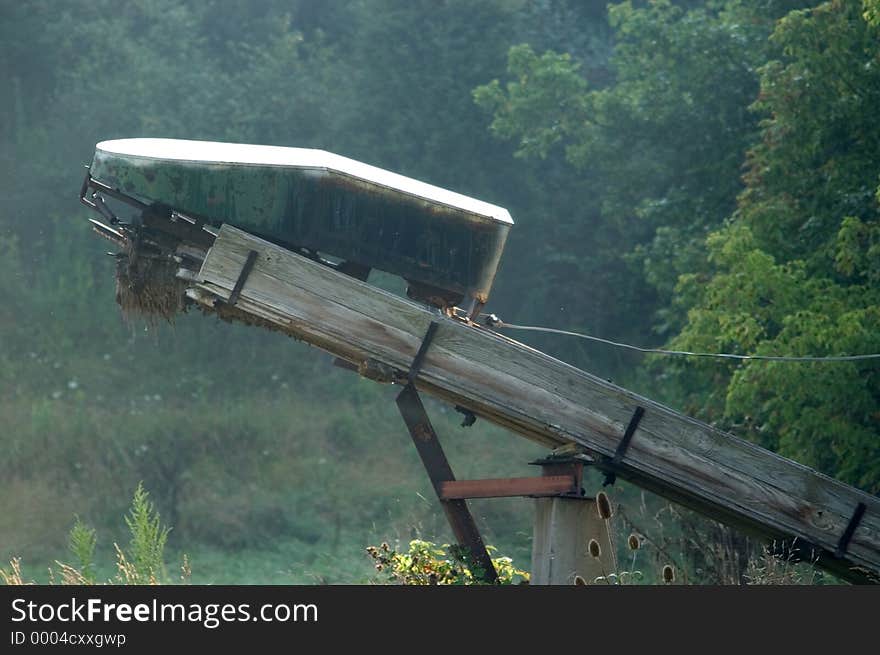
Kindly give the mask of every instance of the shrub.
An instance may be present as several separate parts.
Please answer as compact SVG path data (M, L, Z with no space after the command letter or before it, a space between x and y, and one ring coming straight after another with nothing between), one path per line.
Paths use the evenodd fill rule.
M447 545L438 546L431 542L416 539L411 541L407 552L398 552L383 542L379 547L371 546L367 548L367 553L375 562L375 568L389 582L407 585L462 585L481 584L466 564L467 557L460 547ZM498 584L528 583L530 573L516 568L510 557L493 557L492 561L498 574ZM491 554L495 549L492 545L487 547Z

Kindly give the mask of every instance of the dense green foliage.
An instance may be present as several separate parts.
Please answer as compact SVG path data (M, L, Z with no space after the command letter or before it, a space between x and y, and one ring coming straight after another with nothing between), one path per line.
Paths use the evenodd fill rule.
M378 546L369 546L366 550L374 562L378 577L395 584L414 585L462 585L481 584L479 577L475 577L467 562L466 553L462 553L459 546L446 544L440 545L421 540L412 540L405 552L399 552L384 542ZM498 575L497 585L528 583L529 573L517 568L509 557L492 557L493 565ZM486 547L491 552L494 548Z
M676 342L691 347L729 348L767 354L848 354L880 351L880 306L877 185L880 168L880 129L873 115L880 97L880 31L865 22L857 2L831 2L810 11L794 12L779 22L772 38L785 55L761 68L761 92L753 108L764 116L760 140L749 150L745 189L730 223L709 238L713 274L707 281L683 276L680 289L690 308L687 325ZM716 410L758 442L872 492L880 492L880 376L875 362L855 362L842 364L772 365L748 364L728 373L724 403ZM689 371L691 389L706 382L705 375Z
M520 154L544 156L557 144L564 145L566 159L601 189L593 198L605 229L615 229L622 252L605 251L606 258L626 256L643 270L626 272L636 283L619 283L620 301L653 308L654 317L637 323L643 334L650 326L678 349L782 355L874 354L879 344L877 184L880 171L880 133L872 110L880 99L880 35L869 21L873 5L832 1L813 8L792 10L798 3L713 3L687 10L659 0L639 9L628 2L609 9L619 38L610 63L616 75L613 84L593 90L572 58L550 52L538 56L526 45L510 50L508 85L494 82L477 90L477 100L493 111L495 133L518 142ZM880 491L880 389L875 361L829 364L678 362L657 362L653 372L670 379L669 397L689 411L729 427L767 447L871 491ZM652 287L657 292L652 303L643 296Z
M637 9L629 2L610 7L608 16L617 38L609 63L612 82L595 87L582 73L583 64L567 55L548 52L538 57L527 44L510 50L508 68L512 79L505 86L496 81L476 90L476 100L494 113L491 128L499 136L517 141L519 155L547 156L554 149L562 149L566 161L578 171L588 187L579 214L559 218L573 234L567 242L567 256L557 253L556 259L571 263L559 276L604 281L594 293L604 293L587 314L567 317L575 324L595 325L595 329L645 341L645 331L651 327L664 336L681 325L681 316L667 310L678 274L703 268L706 233L733 210L740 185L738 173L744 150L754 137L759 119L747 110L758 89L756 68L765 60L777 2L757 10L752 3L729 3L720 11L702 7L689 10L662 0ZM597 308L610 326L594 323ZM655 312L660 320L650 321Z
M0 218L0 559L21 553L30 564L62 556L68 519L82 515L73 550L80 560L94 550L93 524L102 545L125 540L118 519L141 479L171 527L167 548L192 554L204 581L354 581L373 574L362 548L385 539L448 541L443 520L391 402L394 392L332 367L325 355L276 335L185 315L172 328L122 324L113 301L113 261L87 227L75 195L97 140L130 136L161 136L321 147L504 205L516 220L488 309L512 322L551 325L636 343L743 353L810 355L880 352L880 130L873 112L880 102L880 4L875 0L709 0L591 3L568 0L357 0L321 4L307 0L133 0L31 0L0 7L0 190L5 200ZM594 344L527 335L531 344L872 492L880 492L880 377L875 363L783 364L645 359ZM537 448L482 423L462 432L451 409L430 405L459 476L524 475ZM524 500L477 503L490 540L521 564L528 560L530 511Z

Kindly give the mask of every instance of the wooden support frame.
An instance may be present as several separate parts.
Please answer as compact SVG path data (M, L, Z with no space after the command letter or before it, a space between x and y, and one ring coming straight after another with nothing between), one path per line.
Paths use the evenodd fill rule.
M222 311L216 300L227 301L251 249L260 253L235 305L225 316L274 327L357 365L371 359L398 373L403 382L430 322L439 324L432 345L413 384L417 389L551 448L575 443L596 459L596 466L708 516L765 539L797 543L802 555L852 583L880 581L880 499L656 403L487 329L452 318L362 282L230 226L224 224L186 295L204 306ZM613 460L636 406L645 410L622 459ZM846 541L845 552L838 547L860 502L866 508Z

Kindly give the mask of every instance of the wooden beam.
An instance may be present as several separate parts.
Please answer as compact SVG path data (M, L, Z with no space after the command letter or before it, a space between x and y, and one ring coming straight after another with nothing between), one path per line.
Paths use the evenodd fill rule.
M441 499L459 499L505 497L528 496L553 496L561 494L574 494L580 492L574 475L556 475L548 476L470 480L455 480L441 483L440 493Z
M260 253L233 309L248 320L276 328L357 365L371 359L400 372L403 381L431 320L440 324L415 383L417 388L549 447L576 442L596 458L598 466L704 514L769 539L797 539L802 548L815 549L819 565L852 582L870 581L880 575L880 499L663 406L489 330L441 315L435 311L369 285L230 226L222 227L199 272L200 281L187 294L210 308L218 299L227 301L251 249ZM619 463L610 462L637 407L645 410ZM859 503L867 507L842 556L833 554Z

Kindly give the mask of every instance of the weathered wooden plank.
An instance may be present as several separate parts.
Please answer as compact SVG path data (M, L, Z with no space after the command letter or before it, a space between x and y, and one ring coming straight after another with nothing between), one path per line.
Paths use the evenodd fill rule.
M794 537L824 550L821 563L849 579L864 577L849 570L854 565L880 571L880 500L803 466L689 418L496 333L458 321L354 279L229 226L224 226L201 267L195 298L210 303L201 293L227 300L250 250L260 254L242 290L235 310L266 320L291 334L356 364L370 358L405 373L431 320L440 324L416 383L420 389L469 408L478 415L549 446L574 442L600 457L612 456L636 406L646 410L619 469L620 475L707 514L770 537ZM831 556L858 502L868 508L851 541L846 558L837 560Z

